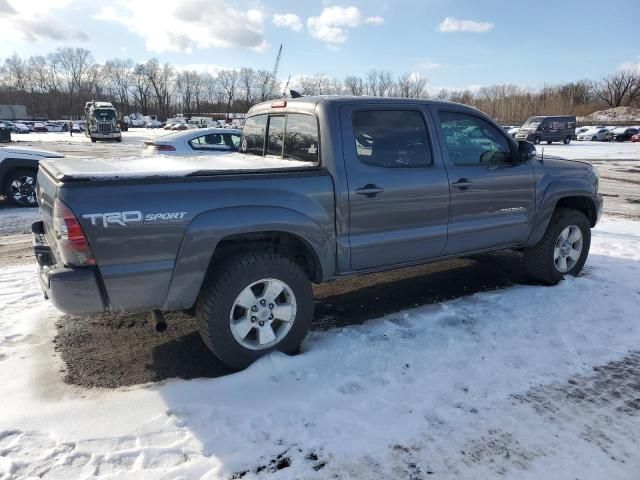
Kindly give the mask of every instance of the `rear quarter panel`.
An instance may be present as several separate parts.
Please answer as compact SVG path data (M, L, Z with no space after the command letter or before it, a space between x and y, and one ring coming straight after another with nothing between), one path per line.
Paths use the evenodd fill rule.
M335 253L335 229L332 180L328 174L320 170L310 172L225 175L214 177L192 177L172 180L150 180L142 183L94 182L65 186L58 191L60 197L78 217L90 243L113 311L145 310L150 308L177 309L190 307L195 300L217 243L229 234L279 230L299 235L315 250L319 259L331 266ZM185 212L180 219L144 223L129 223L125 226L109 224L106 228L99 218L92 221L90 214L140 211L143 218L150 214Z

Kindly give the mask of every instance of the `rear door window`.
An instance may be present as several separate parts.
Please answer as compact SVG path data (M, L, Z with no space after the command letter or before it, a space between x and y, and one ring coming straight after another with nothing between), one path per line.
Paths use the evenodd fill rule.
M425 123L421 113L417 111L405 110L382 110L378 111L356 111L353 115L353 126L355 146L359 161L366 164L387 168L424 167L432 164L432 155L430 143Z

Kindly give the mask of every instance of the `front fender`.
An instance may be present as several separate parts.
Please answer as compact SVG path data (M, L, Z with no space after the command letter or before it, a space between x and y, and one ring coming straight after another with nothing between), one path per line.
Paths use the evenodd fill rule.
M233 235L264 232L280 232L292 234L302 239L312 248L322 268L322 279L324 280L334 275L335 267L335 240L308 216L293 210L282 207L244 206L214 210L202 213L192 220L187 229L175 262L175 267L163 310L176 310L189 308L195 303L214 252L219 242L225 238Z
M595 186L587 180L583 179L564 179L562 180L549 183L543 192L537 208L537 213L533 228L527 241L524 247L529 247L537 244L542 238L548 226L554 211L558 203L562 198L573 197L580 197L585 199L591 203L595 211L597 211L597 201L596 203L597 192Z

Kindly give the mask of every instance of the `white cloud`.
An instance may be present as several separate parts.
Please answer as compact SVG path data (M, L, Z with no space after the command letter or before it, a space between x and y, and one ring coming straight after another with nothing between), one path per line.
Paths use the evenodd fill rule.
M383 17L378 16L374 16L372 17L368 17L365 19L365 23L367 24L376 26L381 25L385 22L384 21Z
M433 62L428 60L424 60L417 63L417 67L422 70L434 70L442 68L443 65L439 63Z
M62 10L68 8L74 0L32 0L28 1L6 0L0 0L0 38L10 42L19 39L33 43L43 41L66 41L70 40L83 41L89 40L87 34L79 29L69 27L58 20L55 15L55 10Z
M195 71L201 73L209 73L215 76L219 73L224 70L239 70L233 68L215 64L191 63L192 64L180 65L173 65L178 72L189 71Z
M349 29L359 27L364 24L373 25L381 25L384 21L382 17L364 17L359 9L353 6L345 7L339 6L325 7L319 15L308 18L307 23L307 27L311 36L332 45L343 44L347 39Z
M273 24L279 27L289 28L294 31L300 31L303 27L302 21L298 15L290 13L283 14L274 14L272 18Z
M619 66L619 70L626 70L635 72L640 73L640 61L636 62L632 61L630 61L624 63Z
M195 48L226 47L242 47L262 51L269 47L263 35L264 15L262 11L255 9L244 11L228 6L225 0L182 0L178 2L154 0L117 0L114 6L106 6L95 18L121 24L144 39L146 47L149 51L160 53L168 51L191 52Z
M456 32L461 32L484 33L491 31L494 27L494 24L489 22L479 22L471 20L461 20L451 17L447 17L438 25L438 31L447 33Z

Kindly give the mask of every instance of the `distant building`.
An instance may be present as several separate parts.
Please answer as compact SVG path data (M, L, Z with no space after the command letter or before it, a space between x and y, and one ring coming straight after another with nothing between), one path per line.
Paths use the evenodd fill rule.
M30 118L27 113L26 106L22 105L0 105L0 119L5 120L25 120Z

